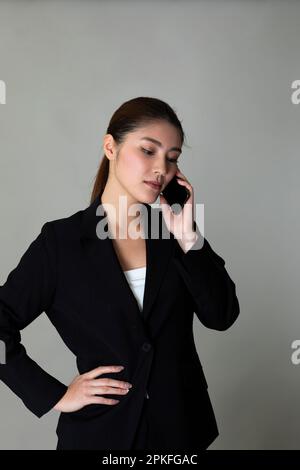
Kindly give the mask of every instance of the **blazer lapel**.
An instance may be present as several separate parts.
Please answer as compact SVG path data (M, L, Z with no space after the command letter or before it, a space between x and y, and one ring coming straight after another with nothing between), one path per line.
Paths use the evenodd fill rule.
M146 323L151 326L152 334L158 329L164 318L163 312L159 312L159 318L152 318L150 314L157 295L174 248L173 237L168 231L169 239L162 238L163 232L157 228L161 227L166 230L166 226L159 224L163 214L159 213L148 204L144 203L147 215L146 219L148 222L144 228L146 247L146 274L143 305L142 311L140 311L137 301L128 283L120 264L111 239L109 236L103 239L98 238L96 230L97 225L105 216L100 194L89 207L83 211L80 234L84 256L87 263L88 269L91 275L89 279L98 291L104 277L114 287L114 295L116 295L120 304L126 306L123 310L129 325L133 322L140 322L146 333Z

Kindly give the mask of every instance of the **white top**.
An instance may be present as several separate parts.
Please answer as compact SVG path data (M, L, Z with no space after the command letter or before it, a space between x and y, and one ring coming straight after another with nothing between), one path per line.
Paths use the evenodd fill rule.
M140 309L142 312L143 306L143 301L145 284L146 270L146 265L145 267L137 268L129 270L123 271L130 287L137 300Z

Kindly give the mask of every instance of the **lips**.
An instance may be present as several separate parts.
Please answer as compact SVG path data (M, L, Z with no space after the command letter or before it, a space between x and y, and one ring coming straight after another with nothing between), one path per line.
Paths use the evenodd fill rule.
M145 181L146 184L153 189L158 190L160 190L162 188L162 184L160 184L156 182L149 181Z

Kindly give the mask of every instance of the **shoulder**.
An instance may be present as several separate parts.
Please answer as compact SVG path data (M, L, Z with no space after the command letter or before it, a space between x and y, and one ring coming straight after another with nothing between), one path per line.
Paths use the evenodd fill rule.
M80 230L83 218L86 208L77 211L64 217L49 220L45 222L42 226L41 230L41 234L48 239L55 239L61 241L66 240L70 240L70 238L78 238L80 235Z

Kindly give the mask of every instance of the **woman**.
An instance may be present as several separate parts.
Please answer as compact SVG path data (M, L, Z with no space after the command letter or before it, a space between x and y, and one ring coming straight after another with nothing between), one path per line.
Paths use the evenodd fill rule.
M171 450L206 449L219 434L207 389L207 384L193 339L193 318L194 312L205 327L224 331L233 324L240 311L234 283L226 272L224 260L214 252L206 239L202 239L194 218L194 194L192 185L178 168L178 160L184 140L184 133L176 114L168 104L156 98L140 97L123 103L111 118L103 143L104 155L97 174L89 207L65 218L46 222L0 290L0 338L6 345L6 362L0 365L0 379L22 399L26 407L39 417L53 409L61 411L56 431L58 436L57 449L126 449ZM79 373L68 386L55 379L29 357L20 340L20 332L44 310L69 349L75 354ZM189 190L189 197L180 213L174 214L164 198L160 195L161 212L150 206L174 176ZM161 215L158 237L152 235L157 214ZM130 210L137 204L141 210L139 219ZM155 181L161 186L153 187L148 181ZM168 236L161 236L161 224Z

